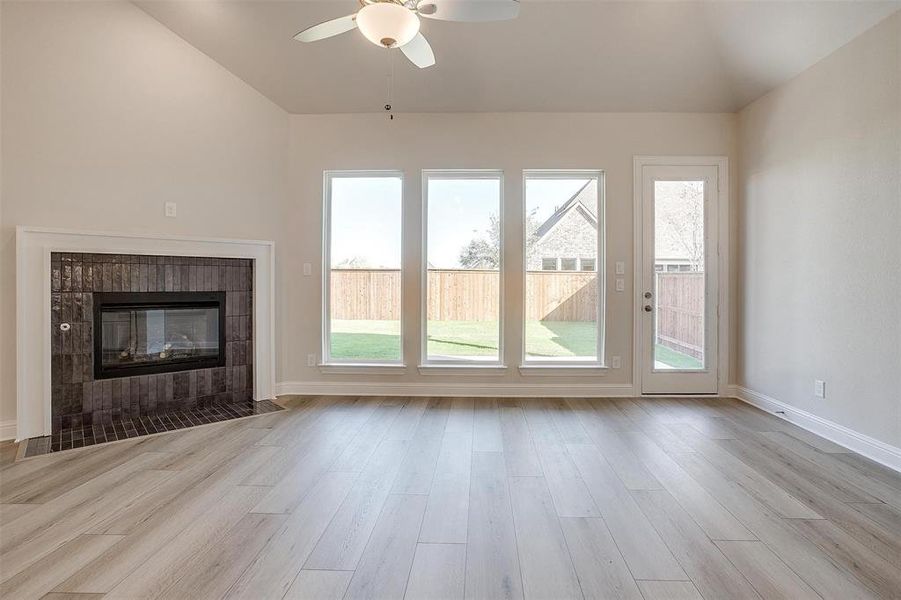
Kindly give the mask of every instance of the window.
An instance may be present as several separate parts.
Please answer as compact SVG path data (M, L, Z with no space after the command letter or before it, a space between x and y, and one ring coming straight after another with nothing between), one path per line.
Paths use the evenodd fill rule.
M502 236L502 176L500 172L454 172L425 171L424 176L424 255L423 355L424 363L455 363L466 362L497 363L501 362Z
M603 174L596 171L526 171L524 176L525 244L524 361L528 363L599 364L603 362L603 273L600 268L603 264L604 215L603 206ZM560 256L559 270L550 270L545 267L545 256Z
M541 269L545 271L553 271L557 270L557 258L542 258Z
M327 172L325 178L324 236L324 277L323 360L327 363L398 363L402 362L401 329L402 177L399 172Z

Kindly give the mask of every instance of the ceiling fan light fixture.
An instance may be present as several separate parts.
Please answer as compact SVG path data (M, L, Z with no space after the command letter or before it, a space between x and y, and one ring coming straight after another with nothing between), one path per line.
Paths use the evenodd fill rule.
M356 25L364 36L373 43L379 46L389 48L399 47L408 43L419 33L420 23L418 16L412 11L402 5L391 2L377 2L363 7L356 15Z

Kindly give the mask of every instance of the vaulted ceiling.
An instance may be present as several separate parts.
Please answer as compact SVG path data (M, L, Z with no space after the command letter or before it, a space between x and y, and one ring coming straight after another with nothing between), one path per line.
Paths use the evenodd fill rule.
M518 20L487 23L463 23L423 20L422 30L434 48L438 65L421 71L409 64L397 50L380 50L355 31L313 44L302 44L291 39L299 31L318 22L355 12L360 7L356 0L303 1L225 0L148 0L135 2L146 12L291 113L380 112L387 98L388 74L394 72L392 93L395 110L415 112L566 111L579 112L624 111L734 112L810 66L901 7L899 1L728 1L686 2L523 0Z

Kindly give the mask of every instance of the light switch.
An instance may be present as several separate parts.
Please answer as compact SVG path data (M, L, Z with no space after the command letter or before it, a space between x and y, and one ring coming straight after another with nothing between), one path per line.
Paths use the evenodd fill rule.
M619 356L613 356L611 360L611 367L614 369L620 369L621 367L621 357Z
M312 274L312 267L311 263L303 263L303 275L306 276L311 276Z
M624 278L616 278L615 283L615 288L617 292L621 292L624 291L625 287L625 283Z
M615 262L615 274L620 275L624 275L625 273L625 263L622 261L619 261Z
M173 218L177 217L177 206L175 202L165 202L164 207L164 213L166 217Z

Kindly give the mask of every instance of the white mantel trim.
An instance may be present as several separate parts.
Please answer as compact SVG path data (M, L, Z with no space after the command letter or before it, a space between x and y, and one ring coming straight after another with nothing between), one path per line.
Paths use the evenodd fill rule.
M275 272L275 244L271 241L192 237L179 235L111 232L91 232L52 228L21 226L16 228L16 277L17 395L16 440L51 434L51 375L50 252L69 252L241 258L254 260L254 400L271 399L275 394L274 282ZM43 335L28 335L42 330Z

